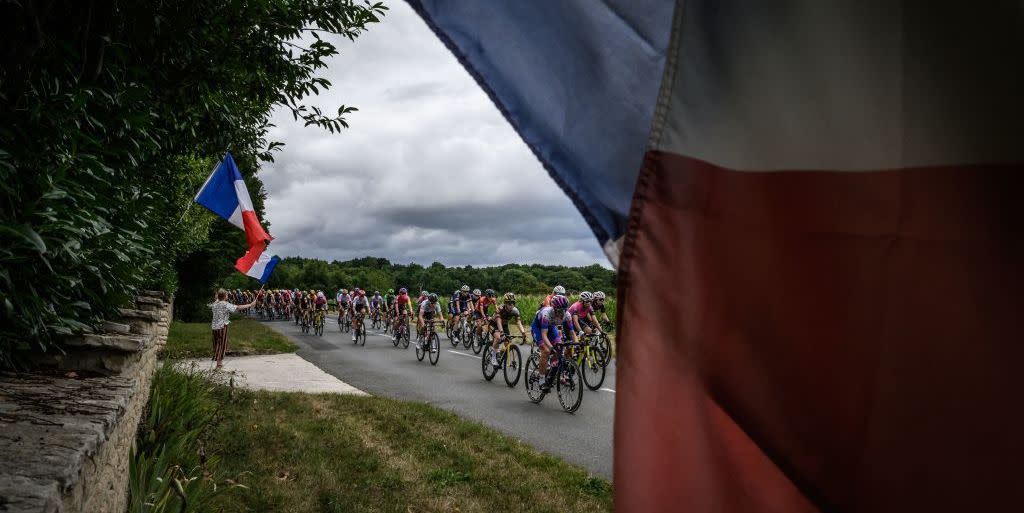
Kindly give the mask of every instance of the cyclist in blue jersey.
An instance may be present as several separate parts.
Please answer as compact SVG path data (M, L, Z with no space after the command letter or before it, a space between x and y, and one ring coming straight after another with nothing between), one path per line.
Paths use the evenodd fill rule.
M562 342L567 336L563 333L568 332L574 343L577 339L571 320L567 318L566 311L569 305L566 296L556 295L551 298L549 305L542 308L538 311L531 325L532 334L540 353L538 371L541 376L547 376L548 358L553 348L553 344ZM546 381L540 386L545 391L550 390L551 384Z

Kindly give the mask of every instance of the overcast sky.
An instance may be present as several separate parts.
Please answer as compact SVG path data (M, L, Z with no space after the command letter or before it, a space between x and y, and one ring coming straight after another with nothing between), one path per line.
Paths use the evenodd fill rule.
M339 42L340 55L334 58L324 75L334 84L330 91L314 99L328 113L343 103L360 109L346 118L351 127L340 135L296 124L289 113L277 112L270 138L287 143L273 164L264 165L260 174L268 194L266 205L276 255L345 260L365 256L384 257L398 263L439 261L447 265L490 265L514 262L577 265L609 265L585 221L478 85L405 2L390 2L387 16L353 43Z

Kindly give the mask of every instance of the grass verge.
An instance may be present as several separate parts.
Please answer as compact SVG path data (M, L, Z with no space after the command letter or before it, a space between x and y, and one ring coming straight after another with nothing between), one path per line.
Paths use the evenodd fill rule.
M213 499L213 509L222 508L226 512L261 511L324 512L359 511L403 512L416 511L604 511L612 509L612 489L606 481L479 424L427 405L373 397L294 393L242 392L225 412L210 444L220 452L222 469L228 474L238 474L246 489L233 489Z
M211 488L218 482L217 493L190 492L198 499L188 511L258 512L328 512L359 511L376 512L607 511L612 509L612 491L609 482L477 423L431 406L376 397L250 391L212 384L205 398L218 402L216 418L203 429L201 436L190 435L192 454L201 446L206 464L196 485ZM154 404L172 413L187 405L173 403L193 402L195 394L169 393L167 387L183 388L180 370L158 372L153 391ZM192 456L179 465L186 468L198 464ZM168 445L175 445L166 435L156 437ZM151 429L142 429L142 437L153 437ZM168 503L178 505L172 493Z
M270 354L294 352L298 347L285 336L252 319L240 318L233 319L229 327L228 355L236 356L256 354ZM162 357L171 359L211 357L211 331L209 323L188 323L173 321L170 327L167 342L161 353Z

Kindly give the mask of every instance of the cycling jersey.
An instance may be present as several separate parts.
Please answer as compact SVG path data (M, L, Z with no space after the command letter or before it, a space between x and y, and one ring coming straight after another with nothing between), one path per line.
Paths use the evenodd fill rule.
M543 342L542 333L547 332L548 340L552 343L557 343L562 341L562 333L565 329L565 315L560 319L556 318L554 312L553 308L548 306L541 309L537 312L531 325L531 329L535 341L539 344ZM568 330L572 331L571 325Z
M339 294L337 298L336 297L338 304L342 307L347 307L347 306L351 300L351 296L348 294Z
M327 301L325 297L317 297L314 302L316 309L326 309L327 303Z
M406 294L398 294L395 299L395 303L401 313L408 310L410 302L410 297Z
M453 296L453 301L457 301L460 311L466 311L470 309L474 301L472 294L468 293L464 293L458 290L456 293L457 296Z
M299 301L300 308L304 309L309 307L309 299L305 296L303 296Z
M517 307L509 307L504 305L498 308L494 316L490 318L490 323L493 327L497 328L497 319L500 318L502 322L501 328L505 335L510 335L510 327L509 325L512 320L520 317L520 313Z
M458 297L459 291L457 290L451 296L448 303L447 308L449 315L454 315L457 313L456 306L458 301Z
M420 303L419 307L419 311L423 316L425 320L432 320L436 315L441 313L440 303L438 302L433 303L433 307L429 306L432 304L427 300L425 300Z
M585 305L580 301L576 301L568 308L567 313L571 316L578 316L582 320L587 318L593 311L593 307L590 305Z
M383 299L380 295L376 295L371 298L371 305L375 308L379 307L382 303Z
M369 303L368 299L364 296L357 296L352 299L353 306L356 311L359 312L368 307Z
M496 298L487 297L483 295L477 303L477 307L481 314L485 316L489 315L488 310L490 306L497 306Z

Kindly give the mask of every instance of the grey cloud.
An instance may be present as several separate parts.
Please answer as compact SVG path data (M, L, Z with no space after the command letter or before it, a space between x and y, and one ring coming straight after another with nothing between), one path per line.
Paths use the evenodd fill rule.
M428 264L436 260L449 265L487 265L514 262L583 265L608 263L583 219L480 88L406 4L395 3L384 20L354 42L336 41L341 51L324 74L335 86L313 102L330 112L342 103L360 108L348 118L351 128L338 135L295 124L289 112L275 112L270 138L287 143L274 162L263 166L260 175L268 191L267 214L275 240L270 249L282 256L296 255L337 260L373 255L399 262Z

